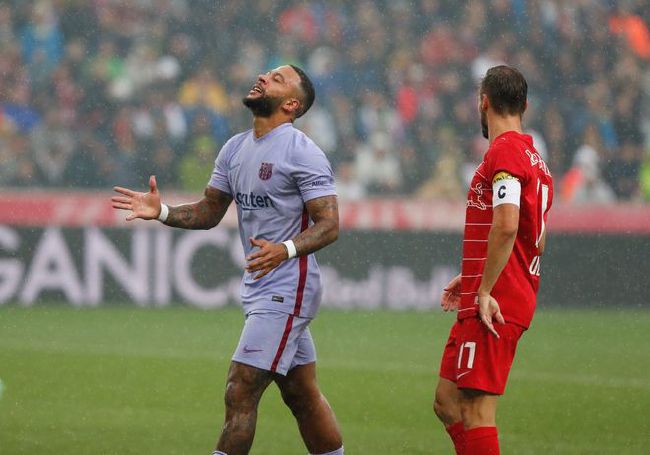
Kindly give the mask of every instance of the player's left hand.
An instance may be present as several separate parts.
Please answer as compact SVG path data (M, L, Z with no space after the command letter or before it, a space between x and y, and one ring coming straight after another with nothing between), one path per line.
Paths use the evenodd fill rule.
M245 270L252 273L259 272L254 278L256 281L266 275L288 258L288 254L286 248L283 244L278 244L270 242L266 240L261 240L250 238L250 242L253 247L260 248L246 257L247 264Z
M444 289L441 298L441 306L444 311L453 311L457 310L460 303L461 297L461 274L459 274L452 279Z
M499 338L499 335L493 325L493 320L501 324L505 324L505 321L500 311L500 308L497 301L489 294L478 294L475 301L477 301L480 320L493 335Z

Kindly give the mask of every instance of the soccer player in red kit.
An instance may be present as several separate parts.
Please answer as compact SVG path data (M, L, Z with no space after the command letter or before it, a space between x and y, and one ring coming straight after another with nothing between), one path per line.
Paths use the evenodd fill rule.
M531 136L522 134L521 119L527 105L527 82L519 71L509 66L497 66L488 70L479 90L479 109L483 134L489 141L489 147L474 175L468 192L461 273L449 283L442 295L443 310L458 310L458 318L451 330L441 361L440 376L435 395L434 410L450 435L457 454L470 455L495 455L500 453L496 425L496 407L499 396L503 394L519 338L529 326L535 310L540 271L540 257L544 251L547 214L553 198L552 178L546 165L534 147Z

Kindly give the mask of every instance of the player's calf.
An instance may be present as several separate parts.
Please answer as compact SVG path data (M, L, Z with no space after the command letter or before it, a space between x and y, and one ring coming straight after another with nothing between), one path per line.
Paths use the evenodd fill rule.
M224 425L217 446L217 451L231 455L246 455L250 451L255 433L258 406L261 396L273 378L269 372L253 367L233 362L230 369L225 394L225 400L226 412Z
M302 438L311 454L328 455L338 455L343 453L341 434L333 411L318 387L315 374L315 363L295 367L285 377L275 378L284 401L296 419Z

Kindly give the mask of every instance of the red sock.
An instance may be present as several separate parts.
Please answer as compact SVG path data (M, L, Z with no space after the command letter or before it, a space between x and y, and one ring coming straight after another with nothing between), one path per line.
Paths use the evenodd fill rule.
M452 440L455 450L457 455L464 455L465 432L464 425L462 421L460 421L446 427L446 430Z
M497 431L497 427L479 427L468 430L465 430L465 442L463 455L499 455L500 453Z

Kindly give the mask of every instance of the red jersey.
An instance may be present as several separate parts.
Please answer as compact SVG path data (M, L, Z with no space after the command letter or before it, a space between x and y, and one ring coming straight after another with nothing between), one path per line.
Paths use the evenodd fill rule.
M463 246L461 289L461 301L458 312L458 320L477 315L478 307L475 302L487 254L487 243L493 215L493 183L496 173L505 172L519 180L521 191L519 203L519 226L512 252L508 261L492 289L491 295L495 298L506 321L528 328L535 310L540 271L539 243L545 230L547 215L552 202L553 194L552 178L547 166L533 146L532 136L511 131L498 136L492 143L474 174L468 194Z

